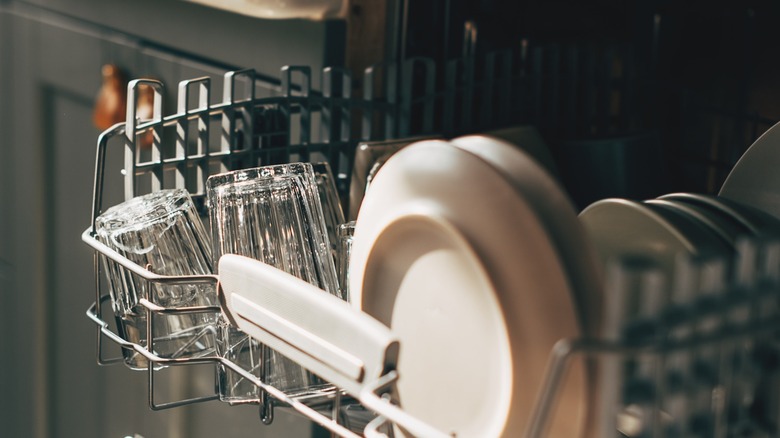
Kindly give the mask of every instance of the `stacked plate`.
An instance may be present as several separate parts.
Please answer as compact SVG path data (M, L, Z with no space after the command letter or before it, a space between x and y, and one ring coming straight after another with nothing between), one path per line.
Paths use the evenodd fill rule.
M675 255L681 253L691 255L729 255L733 253L738 239L742 237L776 234L780 231L780 174L775 170L780 164L780 123L771 128L755 142L741 158L726 180L718 196L684 193L673 193L655 199L638 202L621 199L608 199L595 202L582 211L580 218L604 263L610 258L638 254L651 258L660 265L665 272L672 272Z
M685 309L695 314L692 303L711 303L713 297L724 298L718 294L731 292L729 286L749 286L767 265L756 265L759 257L770 259L768 253L758 253L756 245L746 240L757 243L780 236L780 178L775 170L780 163L780 124L768 131L744 154L725 182L718 196L684 193L674 193L641 202L624 199L605 199L592 203L580 213L579 218L598 254L601 266L609 266L605 302L621 302L620 312L606 312L605 327L618 327L617 320L621 323L621 342L636 343L655 332L638 330L643 322L661 316L664 308ZM599 390L601 395L612 400L622 399L628 404L620 414L603 402L599 421L612 427L635 429L636 434L624 432L626 436L643 436L649 432L638 426L653 428L652 419L642 416L649 400L667 410L666 427L689 426L690 415L697 415L698 426L706 425L707 414L716 411L698 408L695 403L678 410L685 391L702 386L699 373L711 366L717 369L718 360L706 359L691 367L672 368L661 372L687 376L694 383L690 386L678 385L659 400L616 391L623 372L630 370L631 387L635 390L660 375L650 362L634 358L633 366L613 367L614 372ZM732 410L746 399L738 401L718 401ZM698 350L698 359L706 358L706 350ZM677 359L696 349L692 347L685 350ZM614 268L619 266L629 267L622 272ZM617 260L624 264L611 264Z
M518 436L524 432L541 386L551 349L558 340L594 333L599 318L601 281L593 253L569 199L545 169L521 149L489 136L470 136L448 142L435 140L417 142L395 153L377 173L363 201L356 223L350 267L350 289L356 292L353 304L390 327L400 340L398 397L404 409L439 429L462 436ZM589 396L587 370L582 362L571 367L551 425L550 436L578 436L584 432Z
M735 255L741 238L759 238L780 233L780 220L763 211L742 203L717 196L688 193L673 193L641 202L624 199L608 199L597 201L580 212L580 219L597 251L602 266L606 266L611 261L639 256L657 267L667 280L673 281L680 254L689 259L718 258L730 261Z
M492 136L468 136L449 141L429 140L416 142L393 154L375 174L361 205L354 236L350 288L355 292L354 305L390 327L400 340L398 397L404 409L438 428L462 436L519 435L525 430L542 381L550 352L559 339L598 335L602 305L602 271L610 259L638 255L651 260L665 273L672 274L679 253L691 256L731 256L741 236L759 236L780 231L780 220L761 210L764 204L690 193L675 193L642 202L611 198L595 202L578 215L549 170L530 152ZM589 433L587 408L593 405L596 374L580 362L572 368L551 423L550 436L582 436Z
M614 259L635 256L647 257L660 266L663 272L673 272L676 256L682 253L692 256L716 254L724 255L733 250L733 241L736 237L731 229L724 228L717 231L712 227L721 216L707 216L710 212L693 205L678 200L676 196L660 200L652 200L641 202L624 199L607 199L595 202L582 211L580 218L596 248L603 265Z

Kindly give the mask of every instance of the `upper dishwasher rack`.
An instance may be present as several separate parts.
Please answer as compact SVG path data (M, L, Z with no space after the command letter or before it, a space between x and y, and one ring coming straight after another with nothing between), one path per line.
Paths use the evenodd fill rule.
M512 102L511 70L496 69L502 58L497 55L488 71L498 72L490 82L474 82L474 65L465 60L446 73L444 90L436 88L433 62L417 58L398 65L381 65L366 70L361 97L352 97L352 75L344 70L327 68L322 73L322 91L316 92L311 88L312 72L307 66L282 68L281 86L277 95L258 97L255 92L255 75L252 69L225 73L221 103L211 104L211 80L203 77L179 83L176 113L163 116L164 84L143 78L128 84L128 119L103 132L98 139L91 224L81 238L95 250L95 302L86 313L97 324L98 363L120 363L121 359L104 359L103 338L123 348L134 350L148 359L149 406L156 410L219 398L214 394L162 403L155 400L154 379L160 367L205 364L226 366L258 386L267 394L260 408L263 421L272 421L274 404L282 403L341 436L359 436L342 423L341 405L353 402L336 388L314 394L285 394L227 360L213 356L194 359L164 359L140 345L128 342L112 330L102 309L110 298L102 283L99 256L105 256L149 282L170 284L217 283L216 276L161 276L129 261L94 238L94 222L104 207L141 194L172 187L184 187L201 203L206 179L210 174L238 168L295 161L328 161L338 176L341 195L346 193L355 148L359 142L431 134L454 135L459 129L477 129L476 124L460 125L458 120L471 120L472 108L483 108L479 119L496 123L479 125L485 129L503 126L509 116L522 114L522 101ZM733 285L723 284L722 296L680 306L671 306L639 324L653 333L640 339L597 339L561 340L550 354L550 366L543 390L534 408L527 436L543 436L567 365L578 354L596 358L619 357L626 360L645 355L661 363L672 353L713 346L724 356L740 350L739 346L760 338L772 343L780 320L777 292L780 284L778 242L771 241L774 266L766 268L773 272L749 294L737 295ZM399 376L391 371L372 384L362 406L379 414L362 432L375 436L389 424L408 425L425 437L436 433L391 403L391 399L382 397ZM722 321L710 332L681 338L669 336L678 326L713 320ZM147 300L140 303L147 313L167 314L222 311L219 307L165 308ZM655 398L644 403L652 405L671 393L661 374L640 377L649 381ZM143 86L153 90L152 114L141 114L137 104ZM725 380L730 385L745 378L732 371L710 386L714 395ZM714 421L713 436L720 436L735 427L719 416ZM762 309L760 318L734 319L737 309ZM649 423L660 426L663 420L660 409L653 409ZM475 91L493 90L475 101ZM153 318L147 318L147 333L152 333ZM662 427L655 427L652 436L661 436ZM507 93L491 94L505 85ZM775 378L776 366L765 373ZM769 417L777 420L777 411Z

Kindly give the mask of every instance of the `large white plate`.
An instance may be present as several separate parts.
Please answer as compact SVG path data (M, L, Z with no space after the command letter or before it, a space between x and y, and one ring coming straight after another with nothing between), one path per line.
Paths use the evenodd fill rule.
M350 220L355 220L357 216L367 189L375 174L381 167L394 153L415 142L423 140L435 139L435 136L421 136L398 139L362 142L356 146L350 183L348 218Z
M554 178L559 178L559 172L551 152L538 131L533 125L520 125L507 128L486 132L482 135L495 139L499 139L515 147L519 147L538 163Z
M595 250L578 218L576 209L553 175L548 164L538 161L539 152L527 152L525 143L514 145L503 139L492 138L493 134L467 136L454 139L450 143L481 158L500 172L521 196L528 200L542 219L542 223L559 256L576 303L582 329L586 335L594 336L598 334L601 317L603 280L600 266L596 261ZM523 152L518 151L519 146Z
M351 285L355 305L391 327L400 340L398 395L403 408L440 429L462 436L518 436L524 431L541 385L550 351L558 339L576 337L580 333L571 292L563 266L537 211L500 172L477 156L441 141L429 141L412 144L390 158L376 177L357 218L351 263ZM560 399L550 436L578 436L583 426L586 394L583 367L575 366L570 369L569 380Z
M742 156L731 171L721 188L719 196L736 201L765 211L780 219L780 174L777 170L780 166L780 123L770 128L754 142Z

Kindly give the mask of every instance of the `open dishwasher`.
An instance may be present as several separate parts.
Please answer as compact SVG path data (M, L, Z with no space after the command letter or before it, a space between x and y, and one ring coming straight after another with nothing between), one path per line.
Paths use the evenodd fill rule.
M312 161L329 161L341 196L347 199L360 143L417 136L450 138L478 129L497 128L524 108L515 97L525 85L513 82L506 53L489 57L482 83L475 80L473 59L450 64L444 92L436 92L434 63L421 58L367 69L361 98L351 97L352 77L347 70L324 69L321 93L310 89L312 71L305 67L284 67L279 96L256 97L253 70L226 73L221 104L210 105L210 80L197 78L179 83L177 112L166 116L162 107L163 84L153 80L137 79L129 84L127 121L104 131L98 139L92 220L82 239L95 250L96 301L86 313L98 327L98 361L102 364L121 363L122 358L105 358L107 340L146 358L151 409L163 409L220 399L216 393L189 399L161 402L155 398L155 376L162 368L184 366L225 367L261 389L259 406L262 422L272 422L274 408L292 409L339 436L479 436L479 424L456 430L405 407L397 382L405 379L397 358L403 356L405 342L396 335L399 327L379 323L361 309L322 293L313 286L256 263L224 255L220 275L162 276L123 257L95 237L95 220L105 209L103 194L107 184L124 184L126 198L174 187L187 188L203 212L207 177L216 173L260 165ZM555 303L559 327L570 323L579 327L567 337L557 335L532 357L513 357L508 381L499 379L496 388L535 379L537 387L513 389L495 399L523 399L525 404L509 403L497 429L484 429L483 433L555 437L567 423L575 423L576 434L592 436L658 436L695 431L705 437L773 430L780 408L776 395L760 387L777 383L775 353L780 277L780 240L764 238L745 241L731 257L707 257L679 262L677 278L696 278L687 283L677 279L668 302L656 299L666 287L653 264L631 259L608 264L603 283L572 260L561 262L570 272L545 273L537 285L555 287L564 275L576 297L568 304ZM214 355L182 359L165 358L117 333L105 308L112 298L102 279L101 257L110 259L144 281L161 285L209 284L220 290L222 306L166 307L149 300L140 300L148 315L228 313L242 330L309 369L332 385L315 394L288 394L228 359ZM566 245L579 245L584 237L573 234L575 215L565 219L548 218ZM141 116L136 106L141 86L153 90L153 113ZM120 151L125 165L119 174L106 168L106 155ZM279 293L294 301L294 309L273 306ZM543 184L528 197L560 196ZM454 386L466 392L476 376L465 375ZM432 154L445 147L434 140L425 147ZM459 151L480 148L458 139ZM154 333L152 316L147 318L146 333ZM524 375L524 360L537 363ZM589 310L572 318L574 308ZM367 420L355 422L356 411ZM552 290L531 292L543 297ZM638 303L623 298L636 295ZM719 365L701 370L706 363Z

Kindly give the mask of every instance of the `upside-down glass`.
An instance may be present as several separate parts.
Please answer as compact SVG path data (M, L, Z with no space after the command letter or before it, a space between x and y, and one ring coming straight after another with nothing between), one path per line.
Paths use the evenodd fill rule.
M312 164L318 191L322 206L324 217L325 230L326 230L334 259L338 257L339 245L339 239L338 232L339 226L345 222L345 218L338 192L335 178L328 162L318 162Z
M212 274L212 262L210 240L188 192L182 189L167 189L134 198L110 208L95 220L97 238L126 258L157 274L174 276ZM106 257L101 256L108 283L119 332L128 341L144 346L162 358L196 357L215 353L215 325L218 314L208 313L167 315L153 313L153 334L151 343L146 330L147 311L138 301L143 298L164 307L217 305L216 291L212 285L168 285L149 282ZM146 358L135 351L123 349L126 364L131 368L144 370L148 365Z
M351 256L353 239L356 221L352 221L338 225L338 243L336 260L336 266L338 274L338 279L344 299L350 302L349 279L349 261Z
M321 203L312 164L306 163L293 163L234 171L210 177L207 182L207 194L213 241L215 267L221 255L230 253L251 257L283 270L340 297L331 249L326 231ZM261 380L289 393L299 392L320 384L319 380L299 365L279 354L263 347L263 366L258 367L258 346L242 332L232 329L219 331L223 335L218 341L218 353L246 369L256 369ZM220 369L220 395L223 401L241 403L259 401L259 389L229 370Z

